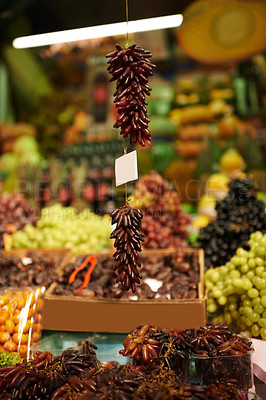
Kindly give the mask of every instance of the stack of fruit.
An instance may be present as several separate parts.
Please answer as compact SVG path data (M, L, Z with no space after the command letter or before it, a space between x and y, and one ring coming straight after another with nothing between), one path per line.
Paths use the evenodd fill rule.
M186 246L188 234L187 227L190 220L189 216L182 212L180 201L176 192L170 190L168 182L161 177L157 172L152 171L147 175L143 176L137 183L133 194L130 201L133 205L142 210L143 214L142 227L145 237L144 247L153 249L162 248L174 247L174 248Z
M28 248L32 249L43 248L65 248L70 249L75 253L85 253L98 252L110 246L111 242L109 237L112 230L111 225L110 217L106 215L102 217L95 214L88 209L85 209L79 213L75 207L64 207L58 203L49 207L43 208L41 212L41 217L37 223L36 227L30 225L26 225L23 231L19 231L12 235L13 248Z
M236 332L243 331L249 336L266 339L266 235L258 231L251 234L249 242L250 250L247 251L242 248L238 248L235 255L225 265L207 270L205 277L205 282L208 293L208 311L211 313L213 322L217 323L225 320Z
M217 267L226 263L235 253L238 247L243 247L246 251L248 248L248 242L250 234L256 231L266 232L266 222L265 205L262 201L257 199L256 189L252 180L248 178L244 179L234 179L229 184L229 191L226 197L222 200L216 202L217 217L215 221L210 222L206 227L201 229L198 241L200 246L204 249L205 255L205 265L208 267L212 266Z
M0 196L0 248L4 248L4 240L8 242L8 235L15 231L23 228L27 224L35 224L37 220L37 216L35 210L29 206L20 193L15 192L14 194L4 193Z

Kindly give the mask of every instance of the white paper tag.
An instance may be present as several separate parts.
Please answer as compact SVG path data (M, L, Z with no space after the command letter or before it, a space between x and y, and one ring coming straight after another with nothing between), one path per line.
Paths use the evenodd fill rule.
M128 182L139 179L138 178L137 156L137 154L136 150L133 151L120 157L115 160L115 168L116 186L119 186Z
M148 278L143 281L148 284L150 287L152 291L157 292L159 288L163 285L163 282L156 279L150 278Z
M28 257L24 257L23 259L22 257L22 262L24 266L25 264L25 266L32 263L32 259Z

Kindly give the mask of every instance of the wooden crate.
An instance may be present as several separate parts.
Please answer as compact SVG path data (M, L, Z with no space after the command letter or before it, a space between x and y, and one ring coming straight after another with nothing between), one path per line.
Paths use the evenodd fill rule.
M23 258L28 256L26 255L31 252L37 254L38 256L53 255L53 254L58 255L62 255L62 257L69 259L72 257L72 253L70 250L66 249L30 249L25 248L21 249L3 250L1 252L4 257L9 256L14 256L19 258Z
M158 299L146 300L114 299L96 299L73 296L63 296L53 295L53 290L56 284L52 284L45 295L43 315L43 328L49 330L77 331L100 332L115 332L124 333L128 332L139 325L152 324L163 327L182 329L191 328L197 328L207 323L207 300L203 293L204 259L203 250L185 249L185 251L197 252L199 258L200 274L200 281L198 287L198 299L170 300L162 300ZM175 250L164 249L166 250L144 250L144 254L166 254Z

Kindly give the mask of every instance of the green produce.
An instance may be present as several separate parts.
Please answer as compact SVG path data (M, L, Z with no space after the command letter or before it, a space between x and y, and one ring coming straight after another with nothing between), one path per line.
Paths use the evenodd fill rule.
M174 149L173 143L171 142L158 141L157 143L155 140L152 147L150 152L152 160L156 170L159 174L163 174L168 165L177 158L177 155Z
M2 367L6 365L16 365L16 364L21 362L21 358L20 358L19 354L15 353L11 353L4 350L3 349L0 353L0 367Z
M0 158L0 171L11 172L12 172L17 168L19 161L19 160L16 154L10 153L4 153Z
M151 120L150 123L150 130L154 135L171 137L175 135L176 131L176 128L172 121L168 118L167 117L159 116L154 115Z
M257 198L262 201L266 204L266 193L264 192L259 191L257 194Z
M205 285L207 289L208 303L208 311L211 315L212 322L216 324L225 320L232 329L237 332L244 332L250 337L262 338L266 341L266 235L258 231L251 234L249 242L250 250L248 251L242 248L238 248L235 255L225 265L207 270L205 274Z
M71 249L75 254L97 252L109 247L111 242L109 238L112 230L110 217L106 215L102 217L95 214L88 209L85 209L78 214L76 207L64 207L58 203L54 205L42 209L40 218L35 227L31 225L26 225L23 231L19 231L12 235L13 245L14 248L28 248L32 249L43 248L64 248Z
M20 156L26 154L38 152L38 144L35 138L31 136L27 135L24 135L17 139L14 145L13 151L18 155Z

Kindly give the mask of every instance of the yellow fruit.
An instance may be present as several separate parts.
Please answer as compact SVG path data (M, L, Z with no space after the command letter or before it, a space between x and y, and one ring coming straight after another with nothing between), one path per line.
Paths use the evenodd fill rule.
M223 173L215 173L210 176L207 182L207 193L210 195L214 196L217 200L221 200L227 195L228 191L228 187L229 179L227 175Z
M215 204L216 206L216 197L212 195L207 194L202 196L201 196L197 209L199 214L200 214L203 216L208 217L209 220L214 219L215 219L216 215Z
M195 228L199 229L204 227L208 225L211 220L208 216L204 215L198 215L192 222L192 226Z
M10 334L7 332L0 332L0 343L4 343L8 341L9 341L10 337Z
M15 324L11 319L7 319L5 323L6 328L6 332L8 332L8 333L12 334L15 328Z
M6 311L2 311L4 312L0 312L0 324L4 324L9 317L9 313Z
M22 327L21 324L15 326L15 332L17 333L19 332L28 333L31 326L31 323L28 319L25 324L24 323Z
M9 352L15 352L17 350L17 346L13 341L9 340L10 341L5 342L4 347L5 350Z
M204 195L202 195L199 201L198 206L198 212L200 208L200 207L211 206L215 206L216 202L216 200L215 196L206 194Z
M235 171L237 171L241 172L245 169L245 164L244 160L238 152L234 149L228 149L222 156L219 163L221 171L222 171L227 174L229 174Z
M227 175L223 173L217 173L210 175L207 182L208 190L223 190L228 191L228 187L229 179Z

